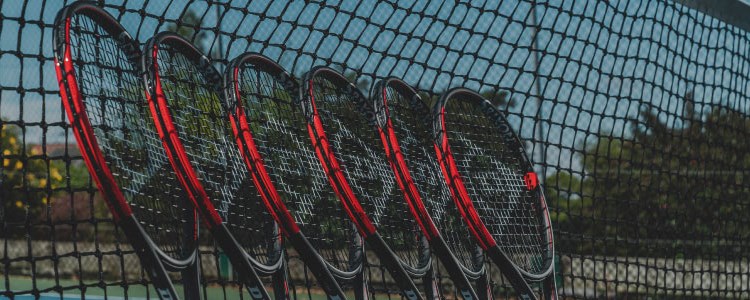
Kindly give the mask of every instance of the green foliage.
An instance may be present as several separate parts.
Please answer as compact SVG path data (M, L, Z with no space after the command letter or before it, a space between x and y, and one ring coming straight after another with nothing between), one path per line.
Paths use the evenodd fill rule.
M65 194L67 188L81 188L87 186L89 177L84 165L71 165L68 169L64 161L45 159L40 145L29 144L23 145L19 128L8 125L3 125L0 134L0 149L2 164L0 171L0 198L2 202L0 216L5 222L22 222L27 219L38 219L46 207L58 197Z
M585 149L582 157L583 173L574 175L562 170L546 178L546 194L553 210L553 221L559 231L588 236L605 236L617 243L616 247L606 247L607 240L600 240L594 244L560 245L568 250L583 252L594 251L622 255L651 255L658 254L679 256L721 252L729 256L742 254L743 249L721 246L720 239L746 238L750 233L750 226L743 222L749 212L745 203L750 197L745 170L750 169L750 157L745 150L750 149L750 139L745 138L750 131L750 119L742 112L718 106L704 114L696 114L692 104L692 96L688 93L684 113L678 118L683 121L676 126L670 124L654 110L642 110L638 119L632 120L630 138L601 135L595 143ZM648 241L645 246L630 242L639 240ZM695 248L689 247L701 240Z

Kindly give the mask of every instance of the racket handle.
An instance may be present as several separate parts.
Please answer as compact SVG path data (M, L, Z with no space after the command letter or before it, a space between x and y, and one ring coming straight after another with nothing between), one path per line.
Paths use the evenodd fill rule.
M459 264L457 259L448 246L442 238L433 238L430 242L435 256L439 258L452 280L459 294L466 300L478 299L479 300L487 300L485 299L480 299Z
M296 233L289 235L288 240L297 251L301 259L316 278L321 287L326 293L329 300L345 300L346 297L327 265L300 230Z
M490 281L491 275L489 272L489 268L485 268L485 270L477 280L477 288L479 295L479 299L486 300L493 300L494 296L492 290L492 286Z
M358 272L353 281L355 296L355 300L370 300L370 294L368 272L366 267L365 269L366 263L365 264L359 273Z
M365 238L366 243L375 253L380 261L385 267L396 282L402 292L402 296L408 300L425 300L419 292L411 277L402 266L401 262L397 259L396 255L387 245L380 235L376 232Z
M287 270L288 270L287 266L288 262L285 256L282 260L282 266L274 274L272 279L275 298L275 300L287 300L291 299L290 296L288 282L289 278ZM282 255L286 256L285 253Z
M434 266L430 266L428 271L423 279L424 283L424 287L426 292L426 300L442 300L440 290L437 277Z
M219 243L221 248L226 254L250 294L251 298L257 300L270 300L271 298L263 285L261 280L247 256L242 250L242 246L238 243L225 225L221 224L210 229L211 233Z
M557 288L556 283L556 276L554 267L551 273L551 274L544 279L543 285L544 299L547 300L557 300L558 298Z
M140 258L141 265L145 270L152 282L157 292L159 299L164 300L175 300L179 298L169 277L155 249L156 246L147 237L147 235L134 216L121 217L118 224L123 230L138 257Z
M182 280L184 296L186 300L193 300L191 299L199 300L201 299L200 286L200 254L196 248L196 255L194 263L186 268L181 272L182 276Z
M517 294L519 299L524 300L536 300L537 298L533 291L522 275L503 251L496 246L487 249L486 252L490 259L497 265L501 272L509 281Z
M184 296L186 300L201 300L200 283L200 269L201 265L200 252L196 238L198 235L198 224L194 221L198 220L197 211L194 210L187 199L183 199L185 207L191 207L191 209L185 209L183 212L183 218L186 220L192 220L192 222L184 222L183 226L183 230L187 235L184 237L185 241L182 248L193 250L194 257L191 264L181 271Z

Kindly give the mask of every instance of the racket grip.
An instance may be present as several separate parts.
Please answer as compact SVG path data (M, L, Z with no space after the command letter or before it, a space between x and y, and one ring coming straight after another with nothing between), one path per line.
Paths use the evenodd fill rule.
M289 278L288 273L288 262L285 256L282 260L282 266L273 275L273 285L275 300L287 300L291 299L290 296L288 282Z
M182 281L183 287L184 299L189 300L194 299L199 300L201 299L200 284L200 252L196 249L195 258L194 262L189 266L182 270Z
M345 300L346 297L335 278L326 264L301 231L296 232L298 233L290 234L288 240L297 251L301 259L316 278L321 287L326 293L329 300Z
M550 275L545 278L543 283L544 299L547 300L557 300L558 298L557 288L556 283L556 275L554 267Z
M430 242L435 256L439 258L452 280L459 294L466 300L488 300L486 299L480 299L468 279L464 273L455 256L450 250L448 246L442 238L433 238Z
M430 265L429 269L425 275L425 278L423 278L424 284L423 284L426 292L427 300L440 300L442 299L440 291L440 288L436 272L434 267Z
M486 300L493 300L494 298L491 282L490 281L491 275L489 272L489 268L485 268L485 269L481 276L477 280L477 287L479 299Z
M145 269L155 288L159 299L166 300L179 299L175 289L155 249L155 246L151 240L147 238L147 235L134 216L121 217L118 224L123 230L134 250L141 262L141 266Z
M537 297L523 276L503 251L496 246L487 249L486 252L489 257L498 267L507 280L508 279L517 294L519 299L524 300L536 300Z
M404 297L408 300L424 300L423 296L420 294L413 281L401 264L396 255L387 245L380 235L377 232L365 238L365 241L370 248L375 252L381 262L389 272L401 290Z
M243 247L238 243L234 237L229 231L225 224L221 224L210 229L213 236L219 243L223 251L224 251L245 285L252 298L256 300L269 300L271 299L263 284L253 266L244 252L242 252Z

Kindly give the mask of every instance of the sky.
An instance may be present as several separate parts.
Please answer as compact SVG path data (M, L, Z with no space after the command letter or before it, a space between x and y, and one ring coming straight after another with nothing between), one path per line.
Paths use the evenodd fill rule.
M159 20L174 20L190 9L202 17L203 49L222 49L217 67L246 51L260 52L274 59L297 76L317 65L327 65L356 72L370 82L386 76L397 76L420 89L436 93L460 86L480 91L501 89L509 92L517 105L508 109L509 120L531 147L527 149L537 162L580 170L576 155L598 135L607 134L627 137L630 131L627 118L636 118L642 109L656 110L663 121L679 128L684 96L689 90L695 92L698 111L721 105L747 112L750 69L748 33L698 12L670 2L654 1L538 1L536 8L527 1L513 0L460 3L433 1L387 1L275 2L241 0L219 2L227 5L210 5L203 1L167 1L120 0L107 2L106 9L117 18L130 33L142 43L169 25ZM26 143L40 143L46 127L47 143L66 142L66 135L59 123L64 122L52 60L52 23L64 1L30 0L21 5L16 1L3 1L0 34L0 115L7 121L24 120ZM211 29L219 27L221 34L217 37Z

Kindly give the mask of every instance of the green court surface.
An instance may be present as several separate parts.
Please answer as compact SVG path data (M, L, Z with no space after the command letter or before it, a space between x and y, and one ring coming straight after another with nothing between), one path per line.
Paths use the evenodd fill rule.
M126 289L120 286L108 286L105 288L86 286L85 298L81 296L81 290L77 287L82 283L77 280L60 280L57 282L53 279L36 279L36 290L48 290L57 285L61 286L64 290L62 294L55 292L42 292L39 298L35 298L30 291L34 289L32 278L28 277L24 277L12 276L8 282L11 291L16 291L15 300L29 300L33 299L48 300L57 300L82 299L101 300L105 299L112 300L121 300L128 299L133 300L150 299L158 299L155 292L152 287L139 284L132 284L127 286L127 298L126 295ZM218 286L214 287L208 287L205 292L206 299L226 299L228 300L251 299L249 295L246 291L239 291L237 287L225 288ZM327 298L322 294L313 293L308 294L306 290L301 289L297 291L297 299L320 300L324 300ZM2 296L6 290L5 282L0 282L0 300L6 300L10 298ZM178 293L182 294L182 286L177 284L176 288ZM90 285L92 282L84 280L83 285Z

